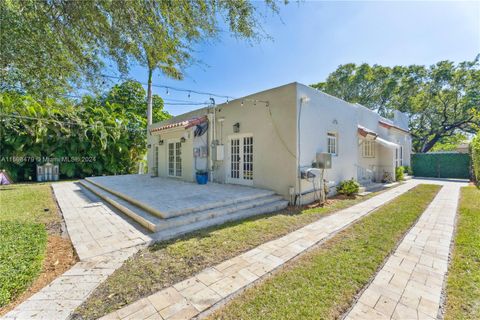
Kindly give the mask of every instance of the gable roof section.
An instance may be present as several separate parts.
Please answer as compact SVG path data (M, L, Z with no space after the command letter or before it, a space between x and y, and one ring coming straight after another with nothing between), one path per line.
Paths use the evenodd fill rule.
M399 127L395 125L382 120L379 120L379 125L388 129L392 128L408 134L410 133L409 131Z
M372 135L375 139L378 135L378 134L372 130L367 128L360 125L358 125L358 134L365 138L370 135L371 137Z
M180 121L164 125L160 127L154 128L153 127L150 131L151 134L170 129L175 128L184 127L182 128L187 129L207 121L207 116L203 116L201 117L197 117L182 121Z

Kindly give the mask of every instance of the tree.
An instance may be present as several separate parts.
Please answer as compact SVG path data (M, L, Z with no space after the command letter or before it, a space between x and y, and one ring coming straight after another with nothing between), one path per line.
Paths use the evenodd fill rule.
M112 87L105 97L104 103L108 102L109 103L114 104L125 111L132 112L140 116L145 116L145 112L147 104L145 89L143 87L138 81L129 80ZM163 110L164 106L163 99L157 95L153 95L152 99L153 111L153 122L160 122L172 116ZM121 110L116 110L117 112L121 112Z
M1 9L6 18L2 24L2 77L7 80L9 90L13 87L29 91L40 91L46 88L71 88L73 82L81 83L84 78L94 81L102 70L104 58L110 58L122 73L126 73L132 60L147 68L148 75L147 104L148 123L152 123L152 79L154 71L158 70L167 76L176 79L183 78L182 69L189 64L195 62L192 55L194 44L209 38L215 38L221 30L221 25L225 24L235 37L250 39L258 39L260 35L259 14L257 8L251 1L185 0L168 1L154 0L107 1L33 0L20 1L4 0ZM265 0L265 6L274 12L278 11L276 2L272 0ZM37 77L44 77L45 81L35 82Z
M418 152L427 152L433 148L435 144L442 140L460 133L474 133L480 127L480 64L478 56L474 61L455 64L449 61L442 61L429 67L415 65L390 67L348 64L339 66L337 70L330 74L325 82L318 83L311 86L350 102L359 103L378 112L383 116L390 117L395 109L405 112L410 116L410 130L412 134L414 149Z
M431 150L432 151L453 151L457 149L459 145L466 141L467 140L467 136L466 135L461 133L457 133L457 134L450 136L445 137L439 140L434 146Z
M64 98L60 99L47 98L39 100L31 96L15 92L6 92L0 93L0 155L0 168L8 170L14 180L28 180L30 176L35 179L35 164L46 162L44 159L50 158L59 163L62 177L80 177L105 174L123 174L136 172L138 161L142 160L146 152L145 130L146 126L145 110L146 102L146 93L142 86L135 82L130 81L115 86L103 96L84 96L79 102ZM157 95L155 113L159 121L170 115L162 110L162 100Z

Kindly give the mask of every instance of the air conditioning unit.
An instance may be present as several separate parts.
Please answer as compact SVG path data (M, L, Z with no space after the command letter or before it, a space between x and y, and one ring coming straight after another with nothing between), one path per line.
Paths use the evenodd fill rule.
M332 155L329 153L325 153L321 152L323 153L316 153L316 158L315 162L312 163L312 167L314 168L325 169L331 169L332 165Z

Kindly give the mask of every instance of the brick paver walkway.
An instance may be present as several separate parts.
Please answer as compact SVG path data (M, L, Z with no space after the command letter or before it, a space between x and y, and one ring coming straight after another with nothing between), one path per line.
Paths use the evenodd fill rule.
M345 319L350 320L395 319L423 319L428 320L437 319L441 304L443 283L448 267L449 251L453 233L460 188L463 183L433 181L436 183L443 183L443 187L416 224L408 233L396 250L360 297Z
M192 277L138 301L106 316L101 319L189 319L197 315L258 280L286 262L325 239L389 201L417 185L419 181L413 180L356 205L331 215L280 238L261 245L243 254L207 269Z
M53 184L52 186L59 205L62 211L69 235L79 257L82 260L122 249L136 246L150 241L150 237L134 227L131 223L126 222L121 216L115 213L95 196L84 189L80 189L79 184L73 183L61 183Z
M52 186L63 214L70 237L79 257L80 261L69 270L4 316L5 319L41 319L54 320L67 319L72 312L85 300L96 287L118 268L122 265L125 260L149 242L150 238L123 219L94 197L90 198L85 195L75 183L59 183Z

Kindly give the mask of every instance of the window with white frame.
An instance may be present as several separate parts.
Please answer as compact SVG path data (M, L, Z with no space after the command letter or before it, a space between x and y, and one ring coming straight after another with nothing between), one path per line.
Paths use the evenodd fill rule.
M403 166L403 146L398 147L400 148L396 148L396 153L395 151L396 159L396 167Z
M327 136L327 153L334 154L332 155L336 155L338 154L337 145L337 135L334 133L328 133Z
M371 158L375 157L375 141L373 140L364 140L363 145L363 149L362 147L363 153L363 157L367 158Z

